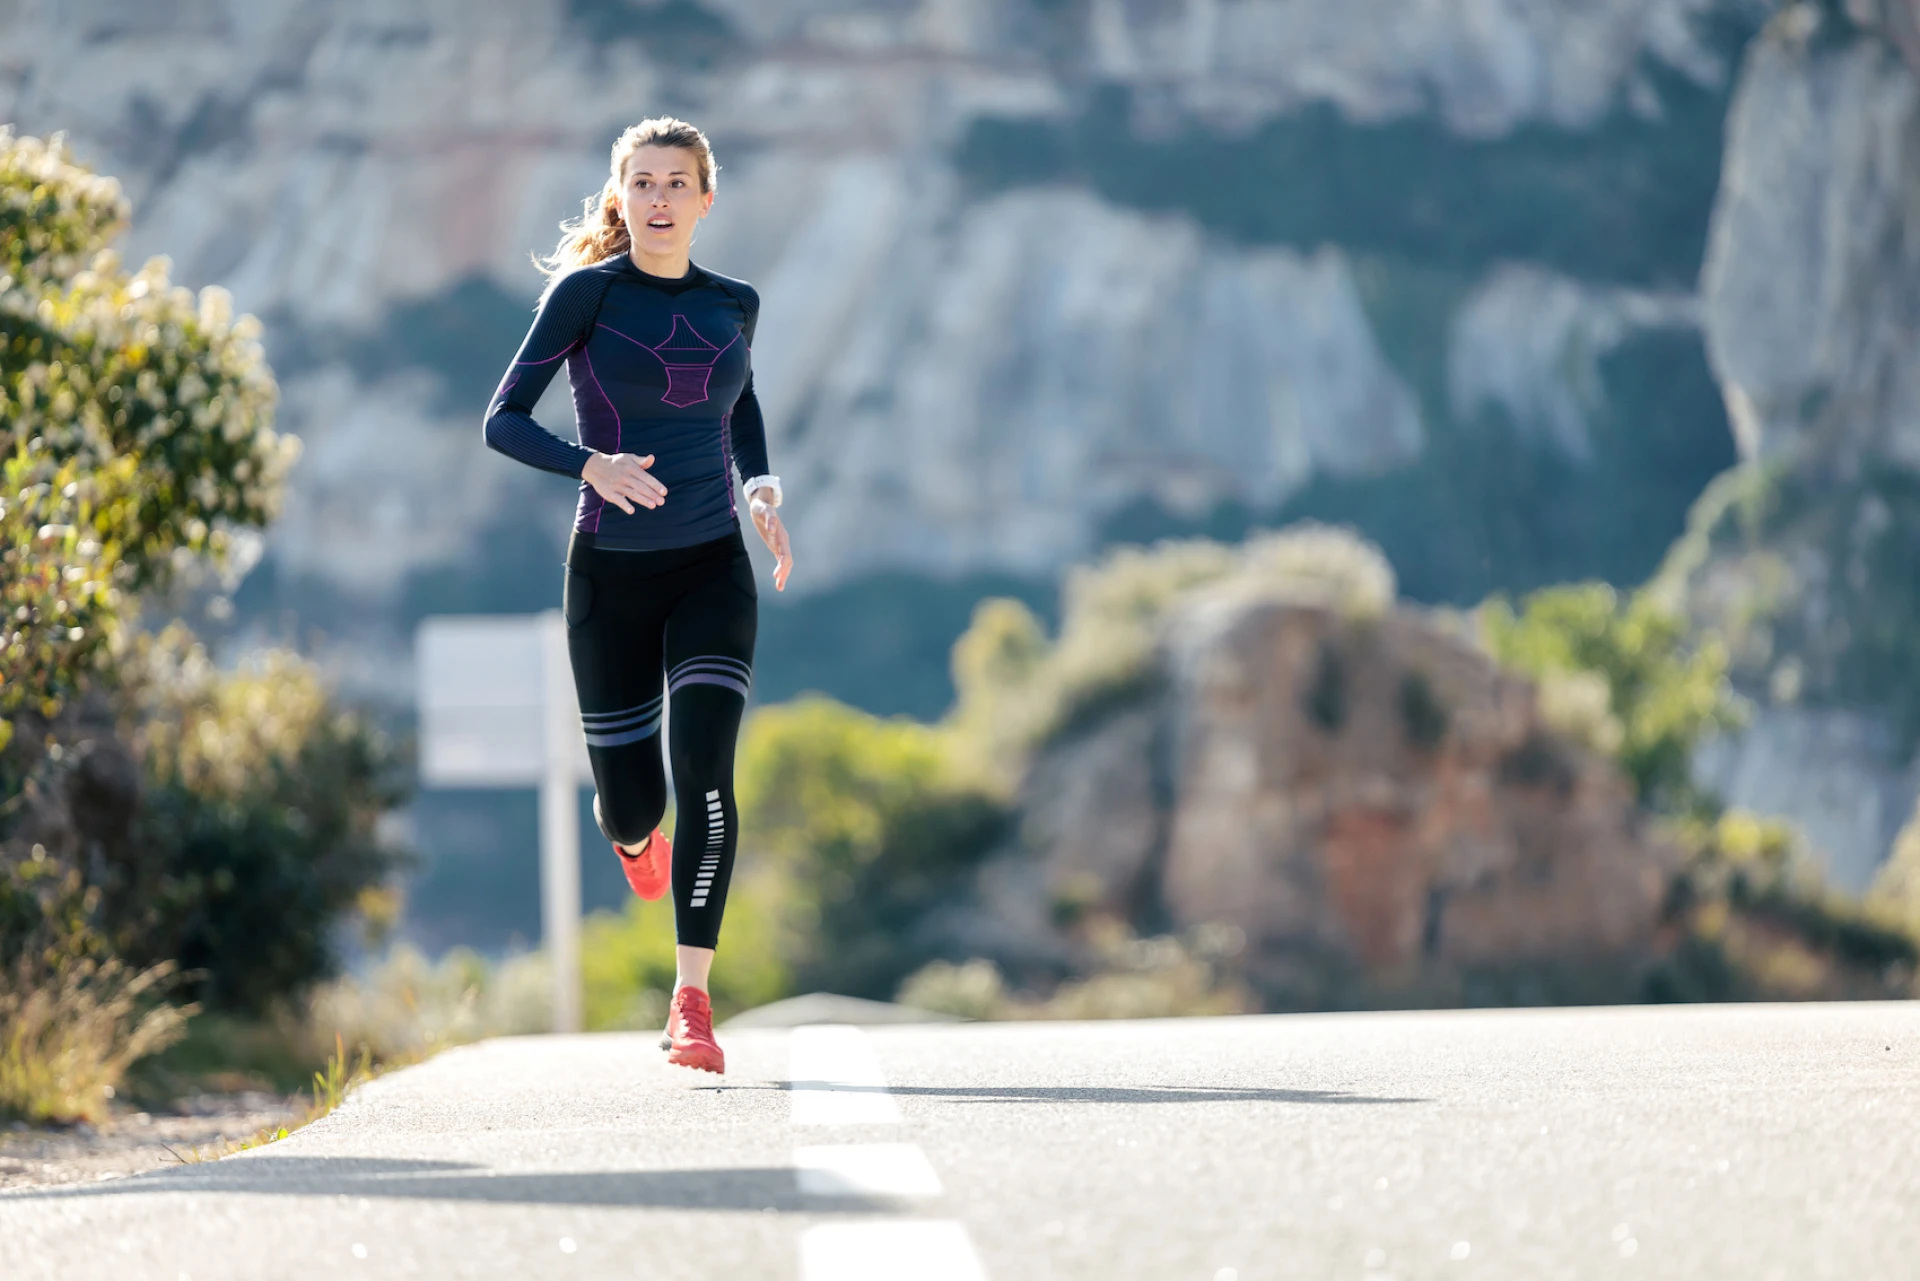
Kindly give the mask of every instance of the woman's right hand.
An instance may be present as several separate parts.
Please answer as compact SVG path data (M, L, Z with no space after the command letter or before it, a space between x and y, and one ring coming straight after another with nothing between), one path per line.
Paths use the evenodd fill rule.
M611 455L596 452L587 460L581 476L605 500L615 505L629 515L633 514L635 504L651 509L662 506L668 491L648 470L655 460L652 455L642 457L624 453Z

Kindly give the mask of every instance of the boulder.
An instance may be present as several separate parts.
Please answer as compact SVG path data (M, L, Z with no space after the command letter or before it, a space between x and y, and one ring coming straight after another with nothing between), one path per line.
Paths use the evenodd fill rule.
M1025 838L1055 896L1161 927L1230 926L1244 933L1249 978L1283 1000L1318 1000L1330 975L1353 974L1375 990L1431 985L1467 971L1650 956L1655 952L1664 897L1679 854L1649 834L1628 783L1609 761L1558 735L1542 721L1533 687L1427 613L1402 607L1368 618L1310 604L1228 597L1176 614L1160 656L1163 679L1151 697L1051 746L1038 757L1024 788Z

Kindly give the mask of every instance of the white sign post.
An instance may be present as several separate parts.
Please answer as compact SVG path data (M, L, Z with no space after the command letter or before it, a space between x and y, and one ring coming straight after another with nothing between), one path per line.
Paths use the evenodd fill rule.
M579 966L580 876L578 786L592 780L568 659L564 619L556 610L536 615L427 618L415 635L419 683L421 778L426 785L454 787L538 786L543 943L552 967L555 1032L579 1032L581 1025Z

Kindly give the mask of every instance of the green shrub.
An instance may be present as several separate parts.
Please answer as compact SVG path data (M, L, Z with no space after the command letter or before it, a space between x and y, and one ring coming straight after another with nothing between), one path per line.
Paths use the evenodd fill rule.
M816 696L755 712L742 741L737 787L751 840L748 855L767 859L779 874L786 907L783 952L798 988L886 999L904 976L930 958L930 947L913 930L929 911L966 895L973 870L1006 830L1009 811L956 750L951 734L907 719L883 720Z
M1736 724L1741 710L1726 679L1727 651L1714 637L1696 641L1682 616L1662 608L1648 592L1624 597L1604 583L1549 588L1526 597L1518 614L1502 597L1491 598L1480 610L1481 635L1496 659L1542 683L1542 711L1560 728L1615 756L1634 783L1644 806L1682 812L1710 804L1692 785L1689 760L1696 743L1713 728Z
M0 128L0 634L0 957L8 968L9 1072L21 1091L76 1081L66 1107L96 1108L97 1088L174 1034L181 1014L154 1003L162 977L226 1009L258 1014L332 973L331 933L345 914L390 909L383 887L399 856L375 834L375 819L398 798L398 759L367 722L331 707L312 669L287 655L269 655L237 673L218 673L179 628L153 639L133 630L138 593L192 578L221 562L236 528L264 525L275 513L298 444L271 429L276 390L252 317L235 317L225 291L174 287L163 257L129 273L109 246L129 220L118 185L75 164L60 137L44 143Z
M15 758L6 753L21 713L50 720L110 651L120 610L120 594L113 581L120 550L94 533L94 478L72 462L52 467L29 453L23 443L10 458L0 459L0 685L0 794L16 795L23 784Z
M118 953L136 965L176 959L194 976L193 992L212 1007L257 1015L282 998L296 998L335 971L332 930L355 909L382 906L378 892L407 860L378 830L379 817L403 798L402 763L391 745L363 718L334 707L312 665L286 652L266 651L236 671L222 672L180 631L143 642L144 667L129 687L140 717L147 782L130 838L103 881L102 921Z
M1729 811L1710 821L1692 816L1667 824L1667 831L1686 854L1672 888L1668 915L1679 936L1671 957L1653 974L1647 995L1654 1000L1790 999L1905 996L1914 994L1915 965L1920 964L1920 935L1909 921L1870 899L1864 903L1830 891L1803 835L1790 824L1740 811Z
M914 1008L976 1020L1000 1019L1006 1016L1009 998L1002 973L993 962L984 958L976 958L960 963L938 960L930 962L901 982L895 999L900 1003Z
M224 554L231 527L264 524L273 515L298 442L275 435L270 425L277 390L262 354L257 321L234 315L224 290L191 292L170 284L166 259L154 259L130 275L107 246L126 226L128 211L116 184L75 165L60 138L46 143L0 128L0 399L0 545L6 548L0 589L0 752L23 710L49 721L113 642L127 598L117 591L163 582L196 556Z

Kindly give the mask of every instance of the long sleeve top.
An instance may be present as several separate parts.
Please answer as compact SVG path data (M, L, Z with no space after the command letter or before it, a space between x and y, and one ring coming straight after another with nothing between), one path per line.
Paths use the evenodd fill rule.
M579 479L591 452L654 455L651 471L669 491L661 506L625 514L581 480L574 530L595 535L596 546L632 550L684 547L723 537L737 527L732 472L746 480L769 472L764 422L752 385L750 352L760 301L751 286L695 266L679 281L650 276L624 254L567 273L545 295L526 337L491 401L483 427L487 446L536 468ZM572 387L578 443L563 439L536 421L531 412L564 360Z

